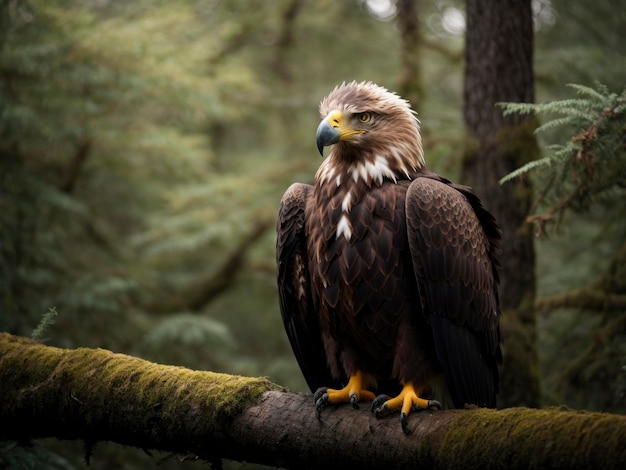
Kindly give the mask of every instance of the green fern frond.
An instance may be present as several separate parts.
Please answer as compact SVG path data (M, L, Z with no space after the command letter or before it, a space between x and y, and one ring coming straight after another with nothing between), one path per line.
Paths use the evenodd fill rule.
M511 180L523 175L536 168L544 166L549 166L553 163L553 159L549 157L544 157L544 158L537 160L532 161L526 164L512 172L508 174L499 180L499 184L503 184Z
M552 151L552 155L551 156L554 163L566 164L570 157L573 151L577 151L578 147L571 142L569 142L565 145L556 144L548 146L547 149ZM545 158L550 158L549 156Z
M560 116L546 121L536 129L535 134L558 129L566 129L569 135L562 144L547 146L548 155L538 160L530 162L503 177L500 184L521 176L537 168L549 168L547 186L541 191L540 202L547 205L546 213L535 219L544 226L547 220L555 220L567 209L579 211L588 208L592 203L610 195L612 201L617 197L623 196L624 174L626 170L626 150L624 143L626 136L626 88L619 94L609 91L605 85L597 84L593 87L575 84L569 85L580 97L539 104L517 103L501 103L504 112L535 112L539 114L556 114Z
M566 85L568 87L573 89L577 91L577 93L582 95L586 95L590 98L600 101L604 100L606 95L608 91L606 88L600 88L597 90L591 87L579 84L571 83Z
M577 84L569 84L568 87L573 88L580 96L584 94L585 98L573 98L538 104L526 103L499 103L505 115L515 113L527 114L533 112L540 114L550 113L562 115L545 122L536 129L534 133L540 133L559 128L570 127L576 132L594 126L601 127L608 118L604 115L607 109L612 109L613 118L621 116L626 112L626 102L624 98L626 90L619 96L615 93L611 93L604 85L596 84L596 88ZM552 164L563 164L572 153L581 149L579 141L583 136L574 137L564 145L548 147L553 153L549 156L538 160L536 164L527 164L502 178L500 182L505 182L523 174L536 167L545 166L548 159ZM612 146L595 138L594 143L598 152L610 159L614 154L607 151Z
M546 131L559 127L568 125L573 124L578 116L568 116L566 117L556 118L546 122L536 128L534 132L535 134L539 134Z
M499 102L495 104L503 110L503 115L506 116L514 114L531 114L537 112L536 104L532 103L517 103L503 102Z
M46 330L56 322L56 318L58 314L55 307L51 307L43 316L40 322L31 334L31 338L36 341L45 342L46 338L43 336Z

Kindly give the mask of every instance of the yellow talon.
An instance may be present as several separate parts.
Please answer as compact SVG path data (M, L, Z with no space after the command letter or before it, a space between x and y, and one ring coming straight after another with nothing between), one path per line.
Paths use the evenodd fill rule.
M353 396L356 396L356 401L366 400L367 401L373 401L375 398L375 394L363 387L363 374L361 371L357 371L354 375L351 376L347 385L343 388L339 390L333 389L327 389L328 397L328 403L338 403L351 402Z
M344 388L340 389L321 388L316 391L314 395L314 399L316 404L316 413L319 419L322 408L328 404L346 403L350 403L354 408L358 408L357 402L362 401L373 401L376 397L374 393L364 388L364 374L360 371L357 372L351 376L348 383Z
M393 398L382 395L376 398L372 404L372 410L377 417L385 416L390 411L401 410L401 421L402 427L405 432L408 421L408 416L412 410L425 409L441 409L442 407L438 401L425 399L420 397L425 388L424 386L415 387L412 383L406 383L399 395Z
M415 388L412 383L408 383L403 388L399 395L390 399L385 402L386 408L393 410L400 409L404 413L408 415L412 409L429 409L429 400L418 397L423 391L425 387L421 387Z

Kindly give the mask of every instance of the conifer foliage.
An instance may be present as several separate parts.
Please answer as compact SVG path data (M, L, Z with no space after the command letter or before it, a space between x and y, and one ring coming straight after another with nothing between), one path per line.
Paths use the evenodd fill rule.
M620 93L612 92L605 86L597 84L595 88L577 84L568 85L577 92L579 97L538 104L518 103L508 103L502 104L506 114L517 113L553 114L558 116L546 121L536 129L537 134L565 127L572 135L565 143L549 145L545 157L528 163L502 178L501 184L534 170L541 173L545 184L537 203L546 206L541 213L531 215L530 220L535 222L540 235L545 234L546 223L558 221L566 209L577 211L587 210L594 201L610 200L616 203L624 200L626 185L626 89Z
M56 307L70 346L81 343L80 325L106 337L109 348L129 341L109 331L109 322L140 302L146 285L156 282L150 275L156 267L140 258L137 239L146 239L150 224L178 193L189 193L202 181L211 181L214 158L206 128L222 103L222 88L233 92L247 86L248 74L209 76L206 64L215 50L202 42L209 27L204 16L194 10L192 1L179 3L144 1L121 4L114 2L35 1L11 0L0 5L0 19L3 25L0 46L0 267L1 329L27 335L49 308ZM169 253L188 246L199 231L177 232L175 218L160 219L160 229L171 234ZM196 212L196 228L204 225ZM226 36L218 27L213 32Z

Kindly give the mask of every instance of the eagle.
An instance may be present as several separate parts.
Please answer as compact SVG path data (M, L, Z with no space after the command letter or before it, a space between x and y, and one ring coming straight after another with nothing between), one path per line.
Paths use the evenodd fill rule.
M313 184L293 183L284 194L279 205L276 247L278 293L282 318L290 344L306 381L314 396L317 417L328 404L347 403L357 408L360 401L372 401L371 410L379 417L400 411L401 424L405 432L410 412L422 409L460 408L470 405L495 408L499 382L500 345L497 250L502 234L495 220L468 186L458 185L426 169L418 120L408 101L374 83L353 81L336 86L321 102L316 141L321 156L325 146L332 146L315 175Z

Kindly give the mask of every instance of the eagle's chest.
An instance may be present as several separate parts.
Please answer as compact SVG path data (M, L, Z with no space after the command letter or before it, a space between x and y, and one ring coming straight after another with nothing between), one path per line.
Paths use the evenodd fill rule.
M311 280L314 285L314 301L322 316L332 321L343 318L377 316L382 310L393 309L391 305L380 303L405 289L408 248L406 233L404 201L408 184L390 182L372 187L352 185L330 187L326 186L318 187L306 209L307 243Z

